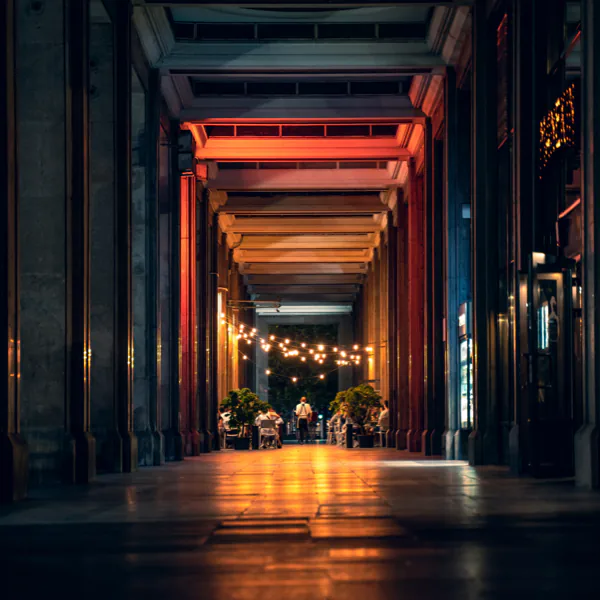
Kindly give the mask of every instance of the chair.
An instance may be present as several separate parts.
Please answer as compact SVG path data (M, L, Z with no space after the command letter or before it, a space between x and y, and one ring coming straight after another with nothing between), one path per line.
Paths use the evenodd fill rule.
M276 442L277 438L277 427L275 420L266 419L259 422L259 449L263 443L263 437L268 438L272 441Z
M223 449L226 449L227 447L228 442L233 443L233 440L239 437L239 429L226 429L224 438Z

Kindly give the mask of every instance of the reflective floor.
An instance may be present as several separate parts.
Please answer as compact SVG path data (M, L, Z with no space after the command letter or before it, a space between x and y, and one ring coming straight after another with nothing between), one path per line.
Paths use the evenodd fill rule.
M90 487L48 490L15 507L0 509L0 590L2 599L41 597L114 598L233 599L317 599L542 598L596 598L600 579L597 552L600 545L600 495L575 489L571 482L513 479L500 468L474 469L463 463L421 460L394 450L349 450L323 446L289 446L281 450L224 452L127 475L102 476Z

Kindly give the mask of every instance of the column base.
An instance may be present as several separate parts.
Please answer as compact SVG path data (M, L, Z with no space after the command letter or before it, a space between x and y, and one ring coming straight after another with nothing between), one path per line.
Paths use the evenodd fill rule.
M185 442L185 456L198 456L200 453L200 440L201 436L199 432L194 429L190 429L192 430L182 432Z
M108 432L104 439L100 438L102 440L99 445L99 452L96 459L97 463L97 470L109 473L119 473L123 472L123 444L120 432L113 430Z
M3 433L0 436L0 502L10 503L18 501L25 498L27 494L29 459L28 447L26 443L18 433L9 434Z
M210 431L206 430L202 430L199 435L199 453L205 454L206 453L210 453L212 449L213 437Z
M423 430L409 430L407 433L407 448L409 452L422 453L422 442Z
M435 430L427 430L422 433L421 447L425 456L441 456L442 452L442 433Z
M151 433L153 440L153 460L152 464L155 466L162 466L165 462L165 442L164 435L159 430L155 430Z
M524 471L524 463L521 450L520 431L519 425L513 424L509 433L509 441L508 445L509 449L509 467L511 475L521 475Z
M469 452L469 438L472 431L469 429L460 429L455 431L454 438L454 458L457 460L468 460Z
M484 465L484 443L483 434L478 430L473 430L468 437L468 461L471 466Z
M396 433L397 433L395 429L391 429L386 432L385 441L385 443L387 448L395 448L396 444Z
M408 431L405 429L400 429L396 431L395 445L396 450L407 450L407 437Z
M152 432L148 429L144 430L140 430L135 432L138 442L138 466L154 466L154 440Z
M65 478L68 483L86 484L93 480L96 475L96 441L93 435L89 432L82 432L71 436L67 439L68 451L68 464L66 465Z
M456 430L446 429L442 437L442 454L445 460L453 460L456 458L455 453L455 446L454 439L456 434Z
M165 461L180 461L184 460L184 439L182 434L179 430L173 429L164 430L164 439Z
M596 489L600 488L600 430L596 425L590 424L586 424L577 431L575 435L575 481L577 486L589 489Z
M123 459L123 473L129 473L137 471L139 462L138 453L138 441L136 435L131 431L129 431L121 434L122 439Z

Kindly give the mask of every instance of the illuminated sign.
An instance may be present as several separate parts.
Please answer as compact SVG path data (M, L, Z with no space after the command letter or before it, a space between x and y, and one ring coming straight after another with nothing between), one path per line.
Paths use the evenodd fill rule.
M562 149L574 146L576 142L575 127L575 84L571 84L555 102L553 107L544 118L540 121L540 151L541 169L545 168L555 153Z

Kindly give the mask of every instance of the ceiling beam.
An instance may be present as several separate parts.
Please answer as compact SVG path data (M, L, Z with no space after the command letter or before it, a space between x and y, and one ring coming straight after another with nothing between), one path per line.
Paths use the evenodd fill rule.
M254 138L236 137L234 138L209 138L203 146L197 146L196 157L201 160L230 161L292 161L325 160L329 161L344 160L408 160L411 155L407 149L399 147L395 138Z
M259 170L241 169L243 170L220 170L216 177L208 181L208 187L228 191L316 191L353 190L357 191L366 190L372 190L379 191L400 186L399 181L391 177L385 169L337 169L333 170L311 169L301 170L297 169Z
M328 263L348 263L367 262L371 260L373 249L359 250L332 251L328 249L314 250L308 250L304 249L296 250L242 250L238 248L234 250L233 257L236 262L241 263Z
M355 285L293 285L289 286L279 285L257 286L248 286L249 293L258 294L289 295L300 295L309 294L313 295L328 294L356 294L359 290L359 286Z
M356 196L288 196L284 195L261 197L249 196L229 197L225 205L220 208L220 212L241 215L291 214L306 213L314 214L323 213L357 213L361 214L381 212L387 208L381 201L378 193L366 195Z
M255 300L268 301L276 301L280 300L289 302L300 301L306 301L308 300L316 302L353 302L356 297L352 294L318 294L311 298L304 295L289 295L283 296L268 294L255 294Z
M261 275L298 274L307 275L330 274L334 275L341 274L363 274L367 272L368 267L368 263L325 263L321 264L301 263L240 263L239 268L240 274L245 275Z
M145 4L157 6L196 6L220 8L224 6L270 9L275 11L279 8L322 8L324 3L307 0L297 0L290 2L282 0L264 0L260 1L252 0L144 0ZM341 8L363 8L371 6L376 7L400 7L404 6L408 7L451 6L472 5L473 0L445 0L440 1L428 0L403 0L399 1L385 0L363 0L359 2L355 0L347 0L343 1L327 1L327 7L332 9Z
M323 69L354 69L359 68L380 69L433 68L446 66L443 59L432 53L426 41L408 41L404 42L379 40L373 41L354 40L350 41L281 41L245 41L227 43L207 41L199 43L195 42L177 42L170 53L160 58L154 66L158 68L181 71L199 69L227 70L268 68L290 70L311 68L316 72Z
M373 248L377 246L377 235L373 233L368 234L322 235L243 235L239 248L244 250L249 249L359 249Z
M281 274L277 275L244 275L244 281L246 285L260 286L263 285L308 285L317 286L315 285L349 284L358 285L362 283L364 278L362 274L332 274L288 275Z
M294 233L374 233L380 230L382 221L379 214L368 217L361 216L341 217L290 217L286 218L264 217L234 217L230 215L223 215L219 220L223 231L241 234Z

